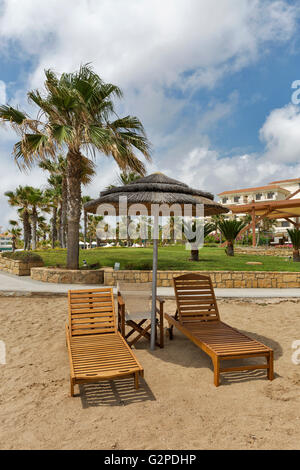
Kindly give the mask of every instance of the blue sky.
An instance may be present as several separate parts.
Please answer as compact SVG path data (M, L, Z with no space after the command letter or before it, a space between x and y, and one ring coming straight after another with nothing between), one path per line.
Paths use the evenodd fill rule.
M52 68L58 72L75 70L81 63L92 62L95 69L104 79L120 86L124 92L124 99L118 105L119 114L136 114L142 121L153 146L153 162L148 167L148 172L160 171L202 189L217 193L230 188L263 184L273 180L300 176L300 108L291 103L291 83L300 78L300 37L299 33L300 5L298 1L274 0L168 0L164 2L140 0L99 0L50 0L43 2L36 0L0 0L0 101L11 103L29 111L26 95L27 90L43 86L43 69ZM9 218L15 218L15 211L9 207L3 192L22 184L46 187L46 175L36 168L27 174L21 173L13 162L11 151L16 138L12 131L0 129L0 156L2 163L0 205L0 225L6 227ZM97 175L91 185L83 191L95 197L108 182L115 180L118 169L111 161L100 155L97 159Z

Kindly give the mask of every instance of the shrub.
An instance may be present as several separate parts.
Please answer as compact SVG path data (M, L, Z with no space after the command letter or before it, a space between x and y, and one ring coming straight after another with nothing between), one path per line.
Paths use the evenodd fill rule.
M43 260L39 254L31 252L21 251L19 252L8 252L2 253L2 257L14 260L19 260L25 262L43 262Z
M220 243L220 235L218 234L211 234L207 235L204 239L205 244L210 243Z

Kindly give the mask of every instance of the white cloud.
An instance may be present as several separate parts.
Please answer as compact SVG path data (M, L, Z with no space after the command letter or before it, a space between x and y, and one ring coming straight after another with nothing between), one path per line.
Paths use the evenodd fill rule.
M126 94L120 112L135 114L141 119L154 146L154 161L149 170L158 169L196 186L216 192L234 186L258 184L272 178L290 175L290 167L279 161L278 156L282 148L289 156L290 162L295 162L296 158L287 142L293 134L295 146L298 141L294 132L298 111L289 118L282 110L270 115L261 131L261 137L266 143L267 155L246 155L222 158L207 136L207 131L231 115L238 101L238 93L234 92L220 102L211 102L204 110L194 99L194 92L203 87L210 89L217 86L222 78L251 64L267 53L272 44L291 39L296 29L297 9L284 0L150 0L113 0L63 0L49 0L45 3L38 0L4 0L0 20L0 49L9 53L11 46L22 59L33 58L34 67L27 81L26 88L39 87L43 84L43 70L50 67L59 72L77 69L80 63L92 62L95 69L103 78L121 86ZM44 185L45 175L35 169L29 177L20 174L8 156L13 144L11 131L5 138L1 130L0 154L8 163L1 175L1 192L21 184ZM83 191L96 197L101 188L114 180L117 167L101 157L98 161L97 175L91 186ZM25 90L18 90L10 102L25 104ZM7 220L8 213L7 205L1 197L0 206L2 220ZM293 121L293 130L284 132L280 122L284 122L287 128L289 119ZM0 103L6 88L0 83Z
M43 68L53 67L60 71L77 68L80 62L92 61L99 72L108 80L113 80L126 88L133 85L162 84L166 86L174 84L197 88L201 85L209 86L230 69L237 69L243 67L256 58L262 45L270 41L284 41L290 38L294 30L296 10L285 1L253 0L168 0L163 1L132 0L128 2L121 0L101 0L80 0L76 2L72 0L49 0L45 3L38 0L29 0L22 2L15 0L6 0L3 7L4 12L0 23L1 41L19 41L22 53L38 57L38 64L33 74L32 81L33 85L41 85ZM184 74L189 71L188 79Z
M282 108L275 109L270 113L260 131L260 137L266 146L266 158L273 160L271 161L290 163L298 162L300 159L300 107L290 104Z
M169 176L178 177L180 174L180 179L194 187L211 191L214 195L225 190L237 189L247 187L263 185L273 180L293 178L300 175L300 162L291 166L287 165L284 161L280 162L273 162L269 160L263 155L249 154L223 158L220 153L208 146L194 148L185 158L184 164L178 164L173 166L168 172Z
M274 180L294 178L300 175L300 106L289 104L282 108L274 109L269 115L259 132L259 136L266 146L261 153L256 153L223 157L218 151L214 150L212 145L207 137L200 145L185 153L185 159L180 160L179 155L174 159L174 163L169 172L174 177L181 175L181 179L193 186L209 190L215 194L224 190L263 185Z

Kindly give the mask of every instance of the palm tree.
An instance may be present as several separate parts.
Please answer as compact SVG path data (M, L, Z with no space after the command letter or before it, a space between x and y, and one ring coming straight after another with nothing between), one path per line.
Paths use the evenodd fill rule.
M244 228L246 224L244 221L240 220L224 220L218 223L218 225L221 232L227 242L226 254L229 256L234 256L234 243L240 231Z
M89 214L87 220L87 236L89 239L90 247L92 247L92 242L93 240L97 241L99 240L97 236L97 227L99 222L103 220L103 216L93 215Z
M211 216L211 225L212 223L214 227L213 232L214 230L217 235L218 233L219 227L219 223L223 221L224 219L224 215L222 214L219 214ZM220 231L220 243L222 243L222 234Z
M150 160L149 150L150 146L141 123L136 117L127 116L110 120L115 114L112 98L123 96L121 91L116 85L104 83L89 65L84 65L75 73L63 73L60 77L51 70L45 70L45 82L46 94L42 93L38 90L30 91L28 95L29 101L37 105L39 110L35 119L30 118L26 113L7 105L0 106L0 120L10 123L13 128L21 134L21 140L14 145L14 156L20 167L31 167L35 160L42 160L46 158L54 159L58 149L66 146L67 150L68 221L67 267L71 269L78 269L79 251L79 231L81 208L81 181L83 165L83 151L95 158L97 151L107 156L112 156L122 170L130 169L142 175L145 171L144 165L135 154L135 150L140 152L146 159Z
M31 209L30 218L32 222L32 248L34 251L37 247L37 226L38 222L39 210L48 212L48 202L46 197L42 190L32 187L28 187L28 204Z
M12 236L12 251L15 252L16 248L16 243L17 239L19 239L21 235L21 229L19 226L17 221L13 220L9 220L10 227L8 231Z
M51 244L52 248L55 248L55 243L57 240L58 236L58 232L57 228L58 224L57 217L59 202L61 198L61 188L51 183L51 187L47 188L45 191L45 196L47 200L49 208L51 208L52 212L52 216L50 221L51 223ZM48 180L48 182L51 181L51 178L57 178L52 176Z
M60 191L61 195L59 200L60 208L58 209L59 215L59 220L58 237L62 248L66 248L67 244L66 242L67 234L67 208L68 204L67 197L67 163L67 159L60 153L55 160L47 159L39 162L39 167L49 172L51 176L48 180L48 182L52 188L55 188L57 192ZM89 184L95 172L95 166L93 162L85 157L82 157L82 176L81 183L85 185Z
M139 179L141 175L138 173L134 171L130 171L129 170L121 172L117 177L116 182L115 184L110 184L107 188L107 189L111 189L117 186L120 186L130 184L134 182L138 179Z
M39 217L38 215L37 225L38 223L37 237L37 241L39 244L39 239L42 238L45 242L47 234L49 231L49 226L44 216L40 215Z
M196 240L202 240L202 229L203 231L203 239L212 232L215 228L214 224L210 223L205 223L203 229L201 225L197 226L195 221L189 223L185 221L183 221L185 235L187 239L191 245L191 256L190 261L199 261L199 249L197 245L195 245Z
M296 229L287 229L287 231L291 240L293 247L293 261L298 262L300 261L299 248L300 250L300 230L295 228Z
M60 217L59 236L61 247L64 248L66 247L67 216L67 180L66 176L67 164L66 158L64 158L62 154L59 154L55 160L47 159L39 162L39 167L46 171L48 171L51 175L48 181L52 189L56 188L56 193L60 192Z
M130 184L139 179L141 175L135 171L126 170L126 171L121 172L118 176L115 184L111 184L105 189L111 189L115 187ZM131 242L129 232L129 226L132 222L132 218L131 217L127 215L126 223L127 227L127 244L128 248L131 244Z
M30 218L30 208L29 199L30 187L28 186L22 187L24 186L20 186L14 191L16 192L10 191L5 192L5 196L9 197L9 204L14 207L19 207L18 212L23 224L24 248L24 250L29 250L30 248L31 231Z

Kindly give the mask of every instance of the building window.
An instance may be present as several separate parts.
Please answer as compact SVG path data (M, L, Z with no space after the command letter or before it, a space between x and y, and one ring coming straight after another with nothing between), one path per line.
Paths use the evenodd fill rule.
M240 196L234 196L234 202L237 203L240 201Z
M289 227L290 226L290 222L286 221L282 221L282 227Z
M227 203L228 199L229 198L225 197L223 198L222 199L222 203L225 204Z
M274 192L270 192L268 193L267 194L267 198L269 199L273 199L274 195Z
M261 200L262 196L262 194L261 193L257 193L255 196L256 201L257 200Z

